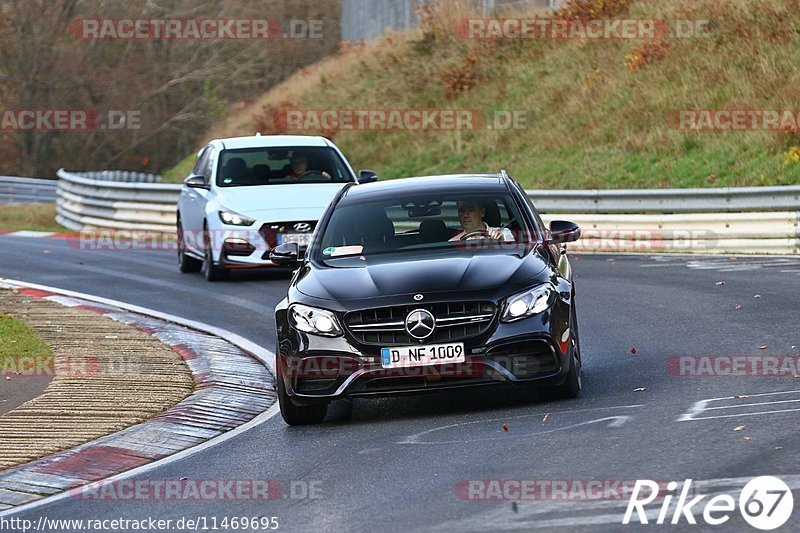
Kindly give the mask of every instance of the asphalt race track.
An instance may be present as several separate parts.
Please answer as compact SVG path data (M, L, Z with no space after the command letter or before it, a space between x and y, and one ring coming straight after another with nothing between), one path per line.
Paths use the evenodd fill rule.
M527 392L496 389L385 400L362 400L335 406L324 425L291 429L277 416L219 445L151 471L143 479L243 480L272 478L287 487L313 482L318 498L282 497L272 501L87 501L70 498L17 515L36 521L41 516L70 519L241 517L278 516L281 531L460 531L521 529L620 531L627 498L584 501L475 501L462 498L467 480L656 480L660 482L697 480L703 489L737 495L748 478L777 474L800 496L800 380L792 376L676 376L673 356L800 355L799 307L800 259L723 257L585 256L573 257L584 360L584 392L578 401L551 402ZM197 275L180 275L169 251L81 251L72 240L0 237L0 276L103 296L222 327L274 350L272 307L283 298L287 278L274 273L236 272L231 282L210 284ZM714 532L748 527L738 513ZM783 530L798 530L791 520ZM686 528L662 525L657 530Z

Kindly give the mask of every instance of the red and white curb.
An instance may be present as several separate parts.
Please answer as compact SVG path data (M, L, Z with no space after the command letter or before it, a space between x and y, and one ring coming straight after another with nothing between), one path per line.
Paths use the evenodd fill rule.
M176 461L220 443L267 420L278 413L272 369L274 354L224 330L143 308L75 292L0 278L0 287L16 289L25 294L92 311L136 327L153 335L179 353L191 371L196 385L195 392L177 405L152 419L87 444L0 472L0 517L71 497L69 490L99 482L117 481L140 475L151 469Z

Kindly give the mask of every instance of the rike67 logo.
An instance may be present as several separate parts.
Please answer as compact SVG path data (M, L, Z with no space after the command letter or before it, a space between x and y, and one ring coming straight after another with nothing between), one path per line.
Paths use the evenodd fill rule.
M634 523L649 524L654 517L656 508L650 508L648 513L645 507L658 499L661 504L655 523L661 525L668 523L673 525L680 524L683 520L692 525L697 524L695 513L700 513L704 522L710 525L720 525L728 522L737 509L737 500L729 494L717 494L702 504L707 495L697 495L690 499L692 480L688 479L682 485L678 494L679 483L673 481L667 484L667 495L659 494L660 485L652 480L637 480L627 507L622 524L629 525L636 512ZM774 530L788 522L793 510L793 495L788 485L778 478L770 476L760 476L748 482L738 496L738 510L748 524L760 530ZM677 494L677 502L670 513L673 497Z

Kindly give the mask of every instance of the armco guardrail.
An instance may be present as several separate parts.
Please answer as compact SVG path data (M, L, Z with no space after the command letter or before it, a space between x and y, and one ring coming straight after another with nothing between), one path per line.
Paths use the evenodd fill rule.
M0 204L44 203L50 203L56 201L56 181L43 179L19 177L12 177L0 176Z
M792 211L776 212L667 214L663 215L545 214L542 218L548 223L555 219L570 220L582 228L582 239L570 246L573 251L660 253L664 252L687 253L744 254L770 254L793 255L800 253L800 212Z
M77 231L88 228L161 232L175 232L175 227L177 201L182 185L153 183L161 179L154 175L122 172L80 173L69 172L62 169L57 174L59 178L56 205L57 212L56 221L64 227ZM133 175L144 176L150 183L123 181L126 176L133 180Z
M527 192L548 221L556 219L572 220L581 226L584 237L570 248L579 251L659 253L663 252L704 253L800 254L800 186L780 187L706 189L591 191L531 190ZM174 232L176 205L181 185L129 182L120 174L116 181L107 178L117 175L112 171L75 173L62 170L58 172L57 222L71 230L90 228L168 232ZM159 181L156 176L144 179Z
M734 188L614 190L532 190L526 191L543 213L622 213L626 214L643 213L702 213L772 211L800 211L800 186L780 186L778 187L756 187Z
M104 181L138 183L157 183L161 181L161 176L156 174L118 170L105 170L101 171L92 171L79 173L83 178L94 179Z

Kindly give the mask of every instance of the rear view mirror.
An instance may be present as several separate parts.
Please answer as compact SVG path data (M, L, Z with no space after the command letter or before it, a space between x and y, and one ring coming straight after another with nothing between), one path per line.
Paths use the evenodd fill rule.
M369 170L360 170L359 173L358 180L360 184L374 182L378 181L378 176L376 172Z
M550 223L550 230L551 234L550 241L551 244L564 244L577 241L581 235L581 230L579 226L572 222L559 220L555 220Z
M299 247L298 243L285 243L278 246L271 251L269 256L270 260L278 266L289 267L295 267L299 265Z
M210 185L206 183L205 177L200 175L191 175L185 179L183 183L188 187L192 188L203 189L210 189Z

